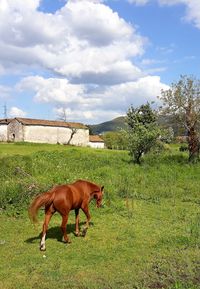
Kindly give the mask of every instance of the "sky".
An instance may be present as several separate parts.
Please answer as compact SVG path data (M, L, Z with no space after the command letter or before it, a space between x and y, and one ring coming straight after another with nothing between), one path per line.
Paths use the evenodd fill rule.
M21 117L56 120L62 118L65 113L66 121L79 122L86 124L94 124L104 122L125 114L131 105L137 107L147 102L153 102L158 106L158 97L162 89L169 89L171 83L178 81L181 75L195 76L200 79L200 0L36 0L0 0L0 118L9 117Z

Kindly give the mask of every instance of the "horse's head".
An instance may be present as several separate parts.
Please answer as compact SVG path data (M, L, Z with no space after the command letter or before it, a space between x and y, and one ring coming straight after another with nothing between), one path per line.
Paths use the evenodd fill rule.
M104 186L101 186L99 191L95 192L94 197L96 200L96 204L97 208L101 207L103 195L104 193Z

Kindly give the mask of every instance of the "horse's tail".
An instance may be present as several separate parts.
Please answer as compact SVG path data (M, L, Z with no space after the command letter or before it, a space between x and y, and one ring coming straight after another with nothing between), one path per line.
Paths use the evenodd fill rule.
M49 206L53 202L55 194L54 192L45 192L41 194L34 199L28 210L30 219L33 223L37 222L37 214L40 207L45 206Z

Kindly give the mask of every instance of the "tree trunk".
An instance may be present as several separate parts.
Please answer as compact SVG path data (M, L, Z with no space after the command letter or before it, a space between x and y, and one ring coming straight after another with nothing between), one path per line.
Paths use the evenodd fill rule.
M78 130L73 128L71 132L71 135L67 143L67 145L70 145L71 143L71 141L74 135L77 131Z
M192 162L198 159L199 157L199 141L196 131L194 127L193 127L189 129L188 134L188 140L189 156L189 161Z
M189 157L189 161L192 162L196 161L198 159L199 155L199 142L196 125L196 121L194 117L194 113L192 108L193 106L191 100L190 102L189 100L188 105L186 112L186 123L188 131L188 141Z
M134 162L137 164L141 164L141 160L142 152L140 152L134 155Z

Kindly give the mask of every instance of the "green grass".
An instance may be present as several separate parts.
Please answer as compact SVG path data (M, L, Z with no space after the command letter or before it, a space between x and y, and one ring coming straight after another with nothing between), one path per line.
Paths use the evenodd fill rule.
M49 151L53 151L57 150L58 151L62 151L66 150L66 147L62 145L43 144L33 143L29 143L20 142L16 143L1 143L0 146L0 157L3 157L13 155L29 155L35 152L40 151L44 151L42 150Z
M199 196L200 180L200 164L189 165L187 161L187 154L178 152L178 146L171 147L161 155L151 155L145 157L141 166L132 164L127 152L100 150L64 146L23 144L13 145L0 144L0 208L0 254L1 258L0 267L0 289L53 288L90 289L159 288L198 289L200 281L200 200ZM26 209L31 199L39 192L45 191L55 184L65 183L73 181L78 178L82 178L91 180L105 186L105 195L103 208L97 210L91 202L92 225L85 238L78 238L74 236L74 213L71 211L68 229L72 244L66 245L61 242L60 217L57 213L51 220L46 242L47 252L39 252L39 240L43 219L43 210L39 215L39 224L34 227L29 221ZM82 226L85 218L82 213L81 218Z

